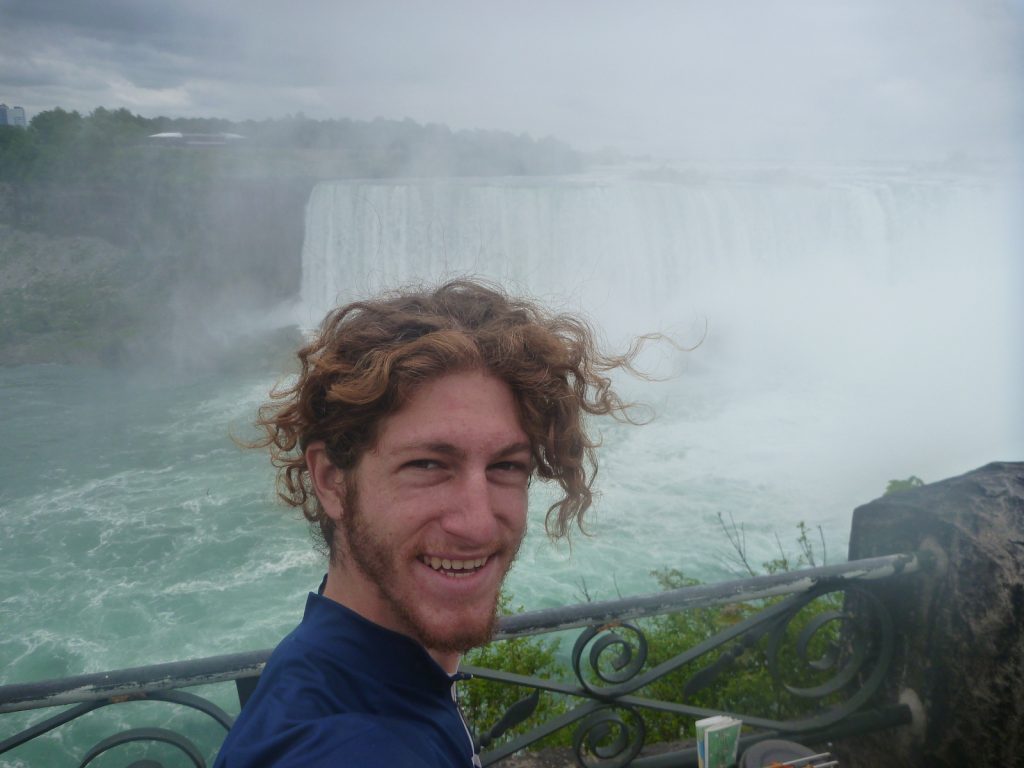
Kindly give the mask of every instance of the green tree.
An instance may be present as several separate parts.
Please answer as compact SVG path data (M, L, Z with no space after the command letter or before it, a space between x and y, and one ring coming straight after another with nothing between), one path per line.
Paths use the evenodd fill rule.
M68 112L59 107L52 110L41 112L34 116L30 122L30 130L36 134L41 144L48 145L68 144L74 140L82 126L83 120L82 115L76 111Z
M893 479L888 482L884 495L889 495L906 491L923 486L925 482L915 475L912 475L905 479Z
M38 152L33 134L18 127L10 126L0 126L0 180L16 184L25 183L34 165Z

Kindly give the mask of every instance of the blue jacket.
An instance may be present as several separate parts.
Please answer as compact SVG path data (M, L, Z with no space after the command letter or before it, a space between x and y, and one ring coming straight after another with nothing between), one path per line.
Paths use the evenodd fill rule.
M405 636L380 627L334 601L310 593L301 624L279 644L271 656L257 686L221 747L214 768L341 768L471 768L475 763L470 735L455 701L455 683L461 676L449 676L418 643Z

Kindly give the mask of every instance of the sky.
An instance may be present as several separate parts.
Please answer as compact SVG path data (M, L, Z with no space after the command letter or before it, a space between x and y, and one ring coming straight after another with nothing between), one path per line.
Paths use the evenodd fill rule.
M812 160L942 159L952 154L1016 157L1024 135L1024 0L524 0L515 3L472 0L353 2L346 0L175 0L0 0L0 101L25 107L29 116L57 106L86 113L98 106L128 109L139 114L263 119L300 113L313 118L402 119L446 124L455 129L494 129L558 138L586 151L607 148L668 158L792 158Z

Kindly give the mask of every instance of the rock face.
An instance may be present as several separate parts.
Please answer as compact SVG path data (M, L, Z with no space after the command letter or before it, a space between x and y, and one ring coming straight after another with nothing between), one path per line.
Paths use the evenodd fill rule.
M0 183L0 366L43 362L112 365L165 361L187 352L192 358L218 359L235 348L234 342L221 349L225 329L243 317L258 316L298 293L301 283L304 210L314 180L313 179L216 179L200 184L154 184L142 190L114 184L39 184L20 187Z
M911 766L918 768L945 766L1024 766L1024 463L999 462L951 479L885 496L854 510L849 559L925 549L936 553L936 566L915 578L879 585L877 594L886 603L896 623L897 647L886 698L891 702L913 690L923 705L926 720L922 729L901 728L843 742L840 752L844 768L867 766Z

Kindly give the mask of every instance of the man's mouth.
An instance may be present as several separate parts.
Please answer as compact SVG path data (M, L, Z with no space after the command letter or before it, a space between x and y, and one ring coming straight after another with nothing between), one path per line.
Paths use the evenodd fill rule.
M451 578L464 578L473 574L485 566L490 556L473 559L452 559L423 555L419 558L424 564L441 573Z

